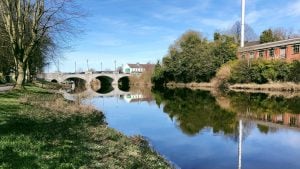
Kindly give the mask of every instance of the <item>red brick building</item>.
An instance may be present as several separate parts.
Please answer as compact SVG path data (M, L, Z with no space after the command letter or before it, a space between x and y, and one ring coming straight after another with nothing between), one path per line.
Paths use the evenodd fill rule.
M273 42L260 44L256 43L246 43L246 46L238 49L238 58L241 59L256 59L261 58L269 60L276 59L283 59L287 61L300 60L300 38L293 38L295 39L291 39Z

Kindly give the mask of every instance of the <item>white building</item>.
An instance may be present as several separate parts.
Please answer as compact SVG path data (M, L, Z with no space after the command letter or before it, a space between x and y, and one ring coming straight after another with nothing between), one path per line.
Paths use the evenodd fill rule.
M126 73L130 74L135 73L141 73L145 71L146 70L153 70L153 69L155 65L153 64L147 63L149 64L142 64L136 63L138 64L125 64L123 67L123 72Z

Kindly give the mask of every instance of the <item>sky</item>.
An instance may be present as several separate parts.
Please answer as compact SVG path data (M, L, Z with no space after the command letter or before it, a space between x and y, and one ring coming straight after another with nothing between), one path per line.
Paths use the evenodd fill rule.
M79 4L87 16L82 19L81 23L77 26L84 31L71 41L72 48L61 52L62 57L59 62L59 69L63 72L75 72L75 61L77 71L86 71L88 67L100 71L102 61L102 70L114 70L116 60L116 66L121 66L127 63L155 63L160 60L167 54L169 46L187 30L193 30L201 32L203 36L211 40L215 31L221 31L230 28L236 21L240 20L241 10L241 0L80 0ZM296 32L300 31L300 0L246 0L246 24L250 25L258 35L264 30L270 28L283 28L290 29ZM57 66L53 64L44 71L52 72L57 71Z

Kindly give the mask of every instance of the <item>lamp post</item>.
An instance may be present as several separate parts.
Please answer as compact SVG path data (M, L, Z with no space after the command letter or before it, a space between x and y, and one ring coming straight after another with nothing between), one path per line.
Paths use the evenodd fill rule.
M87 58L87 71L89 71L89 67L88 60Z
M116 60L114 60L115 70L115 72L117 72L116 67Z

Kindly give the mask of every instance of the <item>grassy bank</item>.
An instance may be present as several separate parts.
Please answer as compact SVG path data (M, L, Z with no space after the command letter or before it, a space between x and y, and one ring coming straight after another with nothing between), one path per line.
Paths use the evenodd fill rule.
M290 82L276 82L276 83L258 84L253 83L245 84L234 84L229 86L229 89L232 90L249 90L266 91L300 91L300 84L298 84Z
M147 146L147 142L140 137L127 137L113 129L107 127L102 113L94 110L93 107L79 105L75 103L66 101L59 94L50 93L44 89L32 86L27 86L25 91L13 91L5 93L0 93L0 168L100 168L169 168L167 163Z

